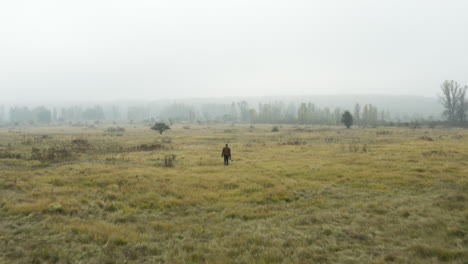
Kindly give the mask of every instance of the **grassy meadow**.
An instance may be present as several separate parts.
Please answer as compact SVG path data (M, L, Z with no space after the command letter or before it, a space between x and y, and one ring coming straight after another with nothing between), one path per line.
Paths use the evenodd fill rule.
M162 136L143 125L125 125L122 130L113 125L102 125L95 127L48 126L40 127L0 128L0 263L288 263L468 263L468 130L440 128L352 128L313 126L279 126L279 132L272 132L272 125L175 125ZM220 152L225 143L230 143L233 161L230 166L224 167Z

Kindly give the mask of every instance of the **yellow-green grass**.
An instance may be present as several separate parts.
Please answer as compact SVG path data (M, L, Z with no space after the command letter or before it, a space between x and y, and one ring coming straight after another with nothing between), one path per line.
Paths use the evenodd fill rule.
M122 135L106 132L106 126L90 128L76 127L0 128L0 151L21 154L21 158L0 158L0 263L441 263L466 263L468 256L468 131L460 129L352 128L308 126L279 126L279 132L271 132L272 125L204 125L176 126L161 136L144 125L127 125ZM54 147L69 150L72 156L59 160L30 160L32 147L42 149ZM228 142L233 152L233 161L229 167L222 166L221 149ZM135 146L158 144L163 148L153 151L136 151ZM171 154L177 155L174 167L164 167L164 157ZM86 139L90 144L77 149L71 142L75 139Z

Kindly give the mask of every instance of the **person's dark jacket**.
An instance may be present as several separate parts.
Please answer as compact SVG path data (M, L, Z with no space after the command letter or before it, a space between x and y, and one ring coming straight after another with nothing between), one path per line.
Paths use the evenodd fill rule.
M222 156L227 156L231 157L231 151L229 147L224 147L222 151Z

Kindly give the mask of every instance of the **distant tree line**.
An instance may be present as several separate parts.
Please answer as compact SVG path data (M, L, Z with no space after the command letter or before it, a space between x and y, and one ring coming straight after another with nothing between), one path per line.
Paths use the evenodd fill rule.
M312 102L288 103L277 101L252 105L245 101L226 103L203 103L192 105L181 103L162 104L150 103L139 105L110 105L104 106L98 105L86 107L81 106L55 107L38 106L30 108L25 106L15 106L8 108L0 104L0 123L8 122L14 124L36 124L91 122L141 122L152 123L156 122L177 123L246 123L285 124L336 125L340 125L343 120L343 115L347 110L346 120L352 117L352 124L365 126L388 125L418 126L420 124L440 124L441 120L433 117L425 118L393 117L388 110L382 110L372 104L355 104L353 109L319 107ZM467 86L461 87L456 81L444 81L441 86L442 93L439 98L445 110L443 115L450 124L467 124L468 103L466 99Z
M161 108L150 104L138 106L131 106L124 109L116 105L104 107L98 105L90 107L73 106L67 107L49 107L41 106L30 108L23 106L15 106L6 111L4 106L0 106L0 121L7 120L11 123L26 124L36 123L41 124L75 122L93 122L106 121L123 122L127 121L132 122L145 122L164 121L170 123L254 123L277 124L304 124L337 125L341 124L341 119L345 109L339 107L333 108L326 107L320 108L310 101L298 104L291 103L287 104L278 101L269 103L261 103L256 107L252 107L245 100L228 104L203 104L196 106L179 103L170 104ZM378 125L390 120L390 113L378 110L376 106L367 103L363 108L357 103L354 108L354 124L361 125ZM3 118L8 113L8 118Z
M10 109L10 122L27 123L31 123L35 122L40 123L50 123L52 119L52 112L48 109L42 106L31 109L31 110L27 107L14 107Z
M88 108L84 108L76 106L71 107L67 108L56 109L56 108L49 109L43 106L40 106L30 109L24 106L20 107L16 106L9 109L9 121L12 123L33 123L48 124L52 122L79 121L89 120L90 121L98 121L105 120L105 115L103 110L101 106L96 106Z
M322 109L318 108L314 104L309 102L310 103L301 103L298 110L297 117L297 123L302 124L320 124L337 125L341 123L342 115L345 112L339 107L332 109L326 107ZM366 104L362 109L359 103L356 103L353 116L354 124L363 125L376 125L383 124L387 121L391 121L390 112L379 111L377 107L370 104Z

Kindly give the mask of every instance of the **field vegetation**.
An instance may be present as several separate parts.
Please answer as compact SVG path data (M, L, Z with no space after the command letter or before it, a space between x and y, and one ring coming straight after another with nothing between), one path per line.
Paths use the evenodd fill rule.
M442 263L468 263L468 130L454 128L393 128L337 127L293 125L192 125L173 125L162 136L146 126L132 125L79 127L59 126L0 128L0 263ZM223 166L221 150L226 142L231 147L233 160L230 166Z

